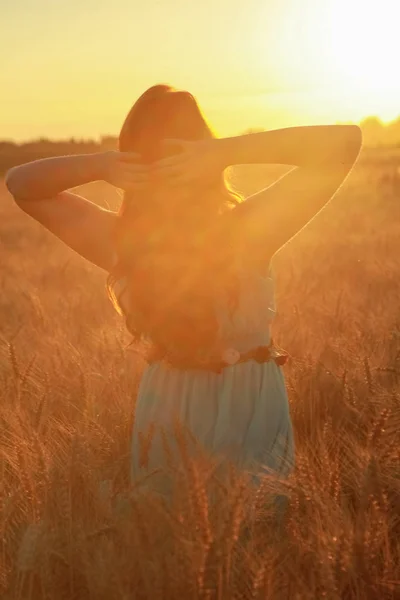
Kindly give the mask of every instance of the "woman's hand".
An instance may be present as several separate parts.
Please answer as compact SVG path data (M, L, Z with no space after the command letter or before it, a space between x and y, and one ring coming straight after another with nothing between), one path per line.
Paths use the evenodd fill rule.
M170 152L175 148L178 152L155 163L151 168L151 172L155 178L174 186L193 184L203 184L217 180L226 167L217 139L211 139L209 140L194 141L180 140L165 140L163 144L165 149Z
M101 163L102 179L116 187L128 191L140 191L146 188L149 182L149 167L141 163L141 159L140 155L134 153L114 151L108 151L101 154Z

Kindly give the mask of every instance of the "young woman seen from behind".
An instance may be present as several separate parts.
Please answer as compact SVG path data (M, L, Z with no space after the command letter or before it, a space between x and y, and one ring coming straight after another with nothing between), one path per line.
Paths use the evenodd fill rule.
M132 107L119 134L119 152L49 158L11 168L5 181L19 206L82 256L108 272L109 295L126 319L126 324L134 339L149 345L148 360L137 397L132 442L132 479L163 466L165 435L172 440L178 420L209 453L258 475L265 467L280 475L289 472L294 460L293 434L282 367L286 354L274 347L270 329L275 313L271 258L326 205L351 171L361 148L361 131L356 125L297 127L219 139L214 136L191 93L159 84L146 91ZM270 186L244 200L229 188L223 174L231 164L292 164L295 168ZM122 206L118 214L103 209L67 189L100 179L124 191ZM141 465L140 440L152 429L153 435L147 465Z

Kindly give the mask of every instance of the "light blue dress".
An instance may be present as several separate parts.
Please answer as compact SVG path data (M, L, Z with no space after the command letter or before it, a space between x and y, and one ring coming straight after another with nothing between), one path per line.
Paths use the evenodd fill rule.
M162 470L168 460L166 456L165 443L174 451L174 425L177 420L187 428L200 446L217 458L223 466L225 458L250 473L256 483L259 473L266 470L285 475L290 471L294 461L294 442L288 400L282 368L273 361L261 363L251 360L226 367L220 374L201 370L179 370L159 362L148 365L142 377L136 403L132 442L132 479L136 482L147 476L146 485L152 480L147 475L157 469ZM217 309L220 328L220 335L228 347L243 352L269 344L271 340L271 325L275 315L274 283L270 268L265 276L252 272L242 272L241 277L241 291L237 307L232 318L223 301ZM146 437L151 440L150 447L146 449Z

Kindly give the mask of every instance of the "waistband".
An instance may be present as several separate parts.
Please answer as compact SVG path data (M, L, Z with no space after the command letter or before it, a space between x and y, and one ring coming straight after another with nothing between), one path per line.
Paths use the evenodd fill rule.
M202 370L214 372L219 374L227 367L253 360L260 364L263 363L273 361L279 366L283 366L287 361L289 357L288 353L274 344L273 339L268 346L259 346L244 353L241 353L234 348L228 348L223 351L221 356L221 360L206 362L198 362L191 364L186 364L183 366L173 364L166 356L160 362L172 367L182 370ZM150 365L157 360L149 360Z

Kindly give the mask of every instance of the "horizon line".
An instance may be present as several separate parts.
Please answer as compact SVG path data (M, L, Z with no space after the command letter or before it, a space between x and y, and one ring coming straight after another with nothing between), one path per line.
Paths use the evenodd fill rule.
M66 137L53 137L42 136L31 138L27 138L21 141L11 138L0 138L0 144L6 144L21 145L35 143L42 141L45 141L55 143L61 143L65 142L69 143L73 142L80 143L93 143L98 144L107 138L118 139L119 134L108 133L104 133L94 137L88 137L77 135L73 135ZM367 121L374 120L378 122L381 127L385 128L400 121L400 112L399 115L390 121L385 121L377 115L372 114L365 117L358 121L347 120L345 121L336 121L335 125L352 124L357 124L361 126ZM250 130L261 131L273 130L275 128L265 128L260 126L254 127L250 127L233 135L240 135ZM287 127L279 127L275 129L283 129ZM224 137L232 137L230 136L221 136Z

